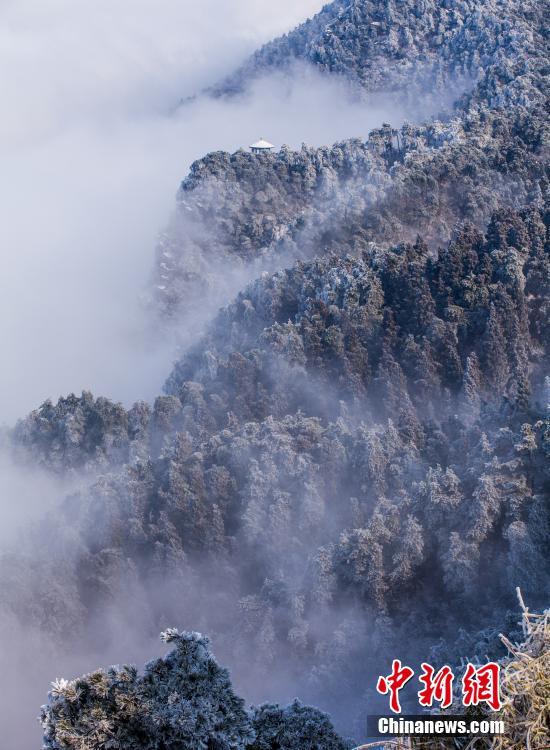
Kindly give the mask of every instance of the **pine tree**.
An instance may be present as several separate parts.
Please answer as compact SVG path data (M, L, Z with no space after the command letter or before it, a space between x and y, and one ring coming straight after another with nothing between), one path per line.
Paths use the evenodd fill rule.
M172 629L162 634L163 641L176 646L167 656L148 663L142 675L132 666L113 667L106 671L99 670L72 681L58 680L53 684L48 703L42 710L45 750L106 750L110 748L123 750L156 750L176 747L182 750L239 750L254 737L253 730L243 702L233 691L227 670L220 667L210 652L207 639L197 633L180 633Z
M472 424L479 418L481 403L481 391L482 387L480 370L477 355L473 353L468 356L464 375L462 395L463 408L462 413L467 423Z
M504 334L495 305L491 304L482 347L484 358L485 371L487 375L490 386L495 389L495 396L498 397L501 395L508 378L508 359L506 353L506 344Z
M312 707L303 705L296 699L292 704L284 708L274 704L265 704L253 710L253 724L256 734L256 738L247 750L345 750L351 746L344 742L335 732L328 715Z

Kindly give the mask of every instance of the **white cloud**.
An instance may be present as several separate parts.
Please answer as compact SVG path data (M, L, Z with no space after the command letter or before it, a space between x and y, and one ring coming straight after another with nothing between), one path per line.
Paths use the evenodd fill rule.
M151 266L156 233L165 222L173 204L173 195L191 160L219 142L208 122L209 137L202 137L202 125L195 117L193 133L182 118L169 117L177 101L228 72L260 43L292 26L320 7L319 1L292 2L192 0L16 0L0 7L0 89L2 93L2 116L0 120L0 156L3 165L0 186L0 260L1 264L0 327L4 364L0 373L0 421L13 421L46 398L85 388L126 401L155 394L169 366L170 354L145 334L146 324L137 299Z
M277 144L299 146L303 140L316 146L349 136L364 136L387 116L388 111L348 102L342 86L312 73L296 77L292 85L276 76L256 83L250 98L225 102L201 98L173 113L178 100L229 73L255 46L290 27L321 7L319 0L271 3L266 0L203 0L117 0L22 0L4 3L0 10L0 88L4 95L0 123L0 259L2 274L0 301L0 333L4 365L0 370L0 422L11 423L45 400L85 389L127 403L158 394L173 357L170 342L160 340L140 305L139 296L149 277L157 233L167 222L177 187L193 160L214 149L236 150L264 135Z
M52 0L7 0L0 9L0 87L3 93L3 115L0 122L1 141L8 135L13 141L34 140L40 135L55 134L81 121L110 121L113 117L135 113L162 112L181 96L195 93L198 88L226 73L257 45L290 28L320 8L320 0L304 0L300 3L284 0L274 3L263 0L203 0L199 3L188 0Z
M228 73L260 43L289 28L321 7L321 1L213 0L4 0L0 9L0 88L2 92L0 208L0 338L2 349L0 376L0 421L12 422L48 398L86 389L127 403L157 394L172 362L170 342L161 341L139 305L139 294L150 272L156 236L172 212L174 192L192 160L215 148L233 150L264 135L278 145L322 144L350 136L365 136L388 112L349 102L338 82L325 82L312 73L291 85L276 77L257 83L249 99L227 103L200 99L172 114L176 101ZM38 632L22 637L17 624L1 625L5 647L1 660L7 683L16 685L4 707L13 736L4 739L22 750L37 746L39 729L33 721L55 667L69 674L85 667L71 654L60 664L57 649ZM45 493L48 504L58 497L58 485L41 474L22 472L2 458L0 489L0 523L10 534L43 511ZM21 721L10 721L17 710Z

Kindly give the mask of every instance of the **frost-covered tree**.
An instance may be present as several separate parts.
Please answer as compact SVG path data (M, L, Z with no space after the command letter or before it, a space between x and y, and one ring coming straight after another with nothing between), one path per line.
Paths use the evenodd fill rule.
M180 750L241 750L253 737L252 726L242 700L234 694L227 670L218 665L209 650L207 639L196 633L180 633L176 630L167 630L162 635L163 640L176 646L168 655L147 664L142 675L131 666L97 671L72 681L58 680L53 684L48 703L42 710L42 722L44 729L44 749L53 750Z
M530 208L522 213L499 211L486 234L465 226L435 261L419 243L366 251L359 257L327 256L260 277L217 315L200 341L178 360L163 395L150 409L137 404L122 421L130 441L128 463L115 464L88 489L73 494L51 520L49 533L33 537L33 564L22 552L2 556L2 607L64 639L117 596L121 580L153 617L159 606L176 620L185 610L201 613L200 628L214 630L236 662L262 678L279 664L287 664L295 683L313 685L324 701L328 683L348 684L357 653L375 669L372 623L384 623L384 643L401 632L400 644L418 645L436 629L449 631L445 614L432 608L429 583L436 578L440 599L461 597L455 623L463 630L462 649L514 608L514 578L519 577L535 606L543 606L548 586L548 461L550 441L546 407L548 340L538 324L546 287L540 285L540 254L545 251L547 214ZM97 402L75 399L32 415L18 430L43 458L57 455L57 438L73 407L79 416ZM83 439L71 457L104 467L111 423L105 418L105 437L98 428L93 455ZM512 273L501 265L513 245L518 247ZM217 572L207 587L197 584L208 570ZM332 624L334 639L317 626L321 620ZM56 564L70 544L75 556ZM70 541L62 536L66 526L74 530ZM487 344L488 329L498 357ZM523 351L513 345L521 333Z
M71 681L59 679L52 684L48 704L42 707L42 723L44 730L44 748L50 750L345 750L348 746L338 737L328 716L317 709L303 705L297 700L285 707L268 704L246 711L243 700L234 693L227 670L219 666L209 650L208 639L199 634L168 629L160 637L176 647L166 656L146 664L142 675L135 667L127 666L96 671Z
M159 241L152 302L162 315L205 322L201 336L183 351L157 401L128 409L87 393L45 403L12 431L13 445L44 467L69 476L84 467L88 486L77 489L30 539L32 555L23 548L0 555L0 605L17 620L37 624L60 641L78 632L124 589L154 618L160 609L175 620L190 611L215 632L237 667L261 680L281 664L289 678L328 699L335 684L353 713L362 695L356 688L384 653L427 650L442 636L442 661L499 650L493 631L515 611L514 586L520 583L534 607L547 606L550 587L550 476L549 373L550 275L547 142L547 44L543 4L492 0L427 0L420 6L413 0L344 0L331 4L299 29L260 51L225 91L296 58L348 77L362 92L405 91L413 99L430 89L436 99L460 79L468 88L440 119L374 129L366 139L353 138L328 146L263 154L213 152L195 162L180 188L174 219Z
M271 704L265 704L252 710L252 721L256 735L255 739L249 747L249 750L345 750L352 746L343 741L336 733L328 715L315 708L305 706L297 700L285 707Z

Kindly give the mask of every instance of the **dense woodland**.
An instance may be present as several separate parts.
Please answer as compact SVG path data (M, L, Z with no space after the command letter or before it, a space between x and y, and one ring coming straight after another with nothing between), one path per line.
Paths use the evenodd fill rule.
M173 222L158 244L154 298L168 316L203 302L209 291L216 299L242 288L243 279L331 251L339 254L361 252L369 242L394 243L414 240L419 232L434 250L450 240L457 222L468 221L484 230L493 212L504 205L516 208L539 202L548 190L546 150L548 40L544 3L488 0L482 3L458 1L434 2L356 1L332 3L298 29L262 48L237 72L213 90L214 96L246 96L246 88L255 77L283 69L292 77L297 61L356 82L358 95L366 97L389 91L394 99L422 102L417 125L407 123L397 130L388 125L372 132L366 141L350 140L325 148L304 147L298 153L284 147L275 155L213 153L196 162L181 187ZM424 112L438 111L454 92L466 92L437 120L424 122ZM233 284L227 284L227 274L236 276Z
M485 102L491 107L502 106L507 100L516 106L519 92L526 85L537 85L536 78L545 69L546 38L544 2L512 0L420 0L344 0L330 3L316 16L286 35L269 43L255 53L242 67L213 89L214 95L223 96L245 91L251 79L276 69L289 69L296 60L311 63L326 73L337 74L356 83L360 93L390 92L413 99L419 95L428 102L431 96L440 96L459 79L470 79L483 89Z
M31 445L45 465L92 471L121 460L128 462L121 470L102 475L91 490L66 499L65 519L80 534L77 561L62 568L48 561L27 571L25 560L11 561L12 601L19 602L22 576L32 577L22 590L33 592L32 615L52 628L83 627L90 614L116 600L121 582L154 615L166 590L158 583L168 575L176 598L167 608L174 618L183 602L192 603L210 632L238 661L248 648L247 670L266 675L281 663L308 699L327 704L334 686L348 685L352 702L360 675L378 669L377 655L392 649L414 660L421 649L458 663L464 654L498 653L497 632L514 624L514 587L519 584L533 606L544 606L550 593L548 476L550 448L548 357L548 303L549 263L544 214L534 208L519 214L506 210L493 218L485 235L467 226L435 260L421 241L357 259L329 257L298 265L254 282L217 316L204 339L178 362L154 408L139 403L129 411L88 395L46 405L17 427L19 440ZM359 635L368 622L368 637Z
M265 682L333 712L341 727L355 732L375 674L394 658L459 663L463 657L501 656L497 632L516 628L514 589L519 585L532 608L544 608L550 599L550 261L542 3L374 2L335 2L293 33L266 46L214 94L243 95L243 79L302 60L351 78L364 93L469 79L469 90L444 119L395 129L386 124L362 141L264 155L213 153L193 164L178 193L175 215L159 244L150 301L160 324L185 329L193 316L206 320L210 301L231 298L204 326L200 338L185 346L155 403L137 402L130 410L89 392L46 403L17 424L9 436L16 455L78 484L63 502L60 513L29 533L29 546L2 555L0 597L3 612L68 642L104 612L139 609L142 625L155 632L173 623L208 632L246 692ZM59 732L64 720L83 733L100 696L106 725L116 727L115 706L154 722L139 702L153 701L167 728L162 738L137 720L123 747L297 750L319 726L318 750L345 748L325 716L301 705L266 706L247 713L200 637L173 635L177 650L141 674L114 671L62 685L45 710L46 748L63 748ZM220 690L235 716L223 730L207 709L199 745L192 743L200 717L194 700L210 700ZM186 695L189 663L177 660L190 649L213 665L204 694ZM183 736L178 711L187 711ZM166 708L164 698L172 694L177 705Z

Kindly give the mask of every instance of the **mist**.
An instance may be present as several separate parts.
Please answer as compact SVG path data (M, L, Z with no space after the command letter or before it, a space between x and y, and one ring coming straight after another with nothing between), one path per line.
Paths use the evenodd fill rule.
M201 96L178 108L178 103L226 75L259 45L318 11L322 2L209 2L200 5L172 0L84 4L58 0L39 1L5 2L0 12L0 79L4 104L0 127L0 153L2 160L0 243L4 273L0 309L0 332L4 365L0 374L0 423L12 423L45 400L85 389L129 405L138 398L149 400L159 393L174 358L174 341L160 330L142 300L151 273L157 236L173 212L174 195L191 162L211 150L236 150L264 135L279 145L324 144L355 134L364 137L388 112L352 100L343 81L327 81L311 71L297 70L293 80L276 76L256 81L246 97L227 101ZM104 613L66 648L47 637L36 623L16 620L6 610L2 615L0 665L11 690L3 705L1 724L4 740L25 750L38 746L40 731L36 718L51 680L60 674L74 675L120 658L140 662L162 648L150 640L155 626L149 622L135 628L140 613L129 603L116 613ZM76 486L31 469L2 454L0 465L0 551L6 564L28 526L34 526L41 548L24 551L29 567L50 556L69 565L72 553L49 549L48 517L54 519L61 499ZM129 611L135 627L129 636ZM187 624L198 627L195 616Z
M258 45L320 8L321 2L290 3L210 2L200 7L190 2L129 2L85 4L54 0L47 2L4 3L0 15L0 81L3 94L3 114L0 124L0 150L2 166L0 241L4 269L0 313L4 366L0 380L0 421L11 422L48 397L86 388L126 401L156 393L171 355L148 336L147 325L138 296L148 277L156 235L172 209L173 195L191 160L223 141L213 127L205 137L200 116L189 126L184 116L170 117L178 101L218 78Z
M0 372L0 423L12 423L46 399L85 389L128 405L138 399L152 400L161 390L175 355L175 341L144 305L158 234L171 218L176 190L192 161L213 150L235 151L262 136L279 146L322 145L353 136L362 137L388 119L395 126L417 115L395 102L357 101L342 79L327 79L306 68L296 68L291 78L273 75L255 81L246 96L225 100L201 96L177 105L226 75L259 45L315 13L322 6L321 0L277 3L209 0L201 4L171 0L88 4L63 0L5 2L0 12L0 79L4 103L0 127L0 153L2 160L0 243L4 271L0 308L0 336L4 365ZM19 622L5 613L0 624L0 666L10 690L0 721L4 741L23 750L38 746L40 729L35 721L51 680L60 675L71 676L118 659L138 662L163 650L152 634L165 626L217 627L208 614L212 602L201 600L175 623L176 606L165 621L161 600L157 623L138 600L119 600L117 612L100 612L66 647L48 638L37 624ZM0 553L9 555L23 527L34 523L43 547L27 551L29 566L48 557L48 518L71 487L3 457L0 463ZM256 675L245 675L248 665L236 676L250 698L293 697L283 669L278 669L274 682L262 694ZM224 290L207 314L212 316L247 279L246 271ZM205 316L195 315L180 321L189 342L198 336ZM171 585L157 594L168 607L174 595ZM67 560L56 550L55 563Z
M259 44L317 11L321 2L287 3L209 2L206 7L187 2L94 4L94 9L60 0L46 3L9 3L2 8L0 80L4 94L4 112L0 126L0 150L2 161L0 242L4 270L0 312L4 367L0 376L0 422L11 423L46 399L87 389L128 405L139 398L150 399L159 392L174 355L172 341L161 336L141 300L150 275L156 238L172 212L174 195L191 162L211 150L244 148L263 134L278 145L324 144L355 135L364 136L387 116L402 122L405 113L352 101L344 84L303 70L291 80L274 77L257 81L247 97L228 101L200 97L178 109L177 103L228 72Z

